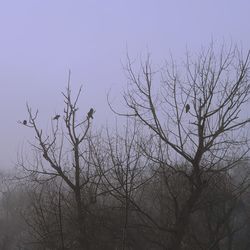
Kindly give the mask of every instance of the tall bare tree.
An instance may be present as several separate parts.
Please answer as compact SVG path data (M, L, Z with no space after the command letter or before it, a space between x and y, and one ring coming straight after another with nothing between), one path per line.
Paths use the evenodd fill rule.
M245 57L237 47L231 47L227 50L224 45L219 52L212 46L208 49L202 51L194 61L189 54L183 66L178 67L173 60L161 71L154 71L149 57L141 64L139 72L137 73L132 62L128 60L126 70L129 82L128 89L123 96L129 112L125 114L118 113L115 109L117 114L133 117L148 129L149 134L161 150L156 153L144 147L144 153L159 163L162 168L171 170L185 178L187 183L185 196L178 200L176 196L172 196L175 207L175 219L169 227L172 231L167 249L176 250L181 249L191 217L204 191L208 186L214 175L220 172L228 172L246 156L249 149L247 136L243 129L250 121L249 116L246 111L250 91L249 72L249 51ZM162 81L158 83L153 80L159 78L159 73ZM169 179L166 179L166 185L170 185Z

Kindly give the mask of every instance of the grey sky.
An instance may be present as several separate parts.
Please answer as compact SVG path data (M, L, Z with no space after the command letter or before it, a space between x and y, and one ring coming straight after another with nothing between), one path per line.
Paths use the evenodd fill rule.
M149 51L155 63L160 65L163 60L168 56L170 49L179 59L184 54L186 46L192 51L197 51L202 46L208 45L212 37L219 45L223 40L236 42L248 50L250 42L250 32L249 28L250 18L250 0L162 0L84 0L80 1L74 0L11 0L5 1L1 0L0 5L0 105L1 118L0 131L0 168L13 166L16 160L16 153L26 139L31 138L30 131L17 125L17 121L26 118L25 104L27 100L34 108L40 108L40 123L46 128L51 116L62 110L63 101L60 92L65 88L67 79L68 69L72 70L72 88L77 89L82 83L84 87L82 98L82 111L86 113L91 105L97 110L95 122L99 126L106 123L110 114L106 101L106 94L110 87L118 97L126 82L122 69L121 62L125 57L127 48L130 55L134 57Z

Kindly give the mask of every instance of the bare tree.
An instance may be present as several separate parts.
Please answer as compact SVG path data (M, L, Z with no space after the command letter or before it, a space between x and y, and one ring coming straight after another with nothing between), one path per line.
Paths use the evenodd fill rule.
M89 145L90 129L94 111L91 107L91 115L87 112L78 116L79 112L79 108L77 105L81 91L81 87L75 99L72 99L72 95L70 87L70 73L69 75L69 82L65 93L63 93L65 106L63 115L57 114L51 121L51 133L46 134L43 130L39 128L37 123L38 117L38 111L34 112L27 104L27 109L29 117L26 123L22 122L22 125L33 130L35 134L36 143L32 144L35 152L35 164L28 164L21 158L19 162L25 172L32 176L33 180L39 183L44 183L55 178L61 178L63 182L63 186L66 186L74 195L77 230L76 229L77 241L80 249L89 249L89 241L91 237L87 227L86 218L88 208L89 200L84 194L97 177L95 170L90 167L90 156ZM59 127L62 123L62 129Z
M162 168L169 169L183 176L187 182L187 191L180 201L172 196L175 207L176 218L169 227L172 231L167 249L176 250L181 249L191 216L204 191L208 186L214 175L220 172L228 172L246 156L249 149L246 134L243 129L250 121L249 117L243 112L249 99L250 86L249 81L249 52L245 58L235 46L225 50L223 46L218 54L212 45L209 49L202 51L194 61L188 54L183 67L177 67L173 60L161 72L153 71L149 56L142 65L138 74L134 69L133 63L129 60L126 68L129 82L128 91L124 93L124 99L130 113L124 114L116 112L121 115L130 116L141 122L157 145L161 145L157 153L144 147L144 153L160 164ZM154 83L154 79L161 73L161 84ZM165 181L169 186L169 180Z
M121 225L119 229L121 232L120 237L120 242L116 243L121 247L118 248L123 250L130 249L136 240L136 234L133 234L133 230L135 230L134 214L140 207L138 204L140 194L143 187L150 179L148 172L150 162L148 160L142 153L139 145L140 141L140 129L135 123L131 124L131 121L127 120L127 124L125 130L117 128L115 133L111 133L107 130L107 137L102 145L102 149L105 153L105 160L101 162L95 145L93 148L93 161L103 176L101 183L104 193L106 193L116 201L118 212L120 216L119 220Z

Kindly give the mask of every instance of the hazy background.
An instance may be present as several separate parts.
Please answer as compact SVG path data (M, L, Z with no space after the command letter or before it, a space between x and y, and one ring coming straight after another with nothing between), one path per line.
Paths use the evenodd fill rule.
M67 83L68 69L72 70L72 87L75 91L82 83L84 87L81 100L83 116L93 106L96 110L94 122L98 126L104 125L113 118L106 102L106 95L110 88L117 101L122 90L127 85L121 62L125 60L127 49L131 57L137 57L149 51L156 65L160 65L168 57L170 50L178 60L183 57L187 46L192 51L198 51L202 46L207 46L212 38L218 45L224 41L237 43L245 49L250 48L250 0L244 0L161 0L101 0L97 1L91 0L23 0L9 1L0 0L0 110L1 114L0 133L0 168L9 168L15 164L17 152L28 139L32 138L31 132L16 122L27 118L25 105L27 101L32 107L40 109L39 123L46 128L50 121L51 116L62 111L63 99L60 93L64 90Z

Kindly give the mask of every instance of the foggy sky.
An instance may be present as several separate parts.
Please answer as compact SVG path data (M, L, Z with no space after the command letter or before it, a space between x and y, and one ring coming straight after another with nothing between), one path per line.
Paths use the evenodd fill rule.
M63 111L63 99L60 93L66 88L68 71L72 70L72 89L77 90L79 86L83 84L83 93L81 99L81 109L84 116L90 107L96 108L95 121L96 126L104 125L113 118L106 102L106 95L110 88L117 99L126 85L122 64L128 51L129 55L135 58L150 51L153 60L156 65L160 65L168 57L170 50L178 60L183 57L187 47L191 51L197 52L203 46L207 46L213 38L218 44L230 41L237 43L245 49L250 49L250 32L249 28L250 18L250 0L150 0L66 0L7 0L0 2L0 109L1 114L0 135L0 168L10 168L15 164L17 153L28 140L32 140L31 131L19 125L16 121L26 119L27 115L25 106L27 101L32 107L40 109L39 123L45 128L49 125L50 117Z

